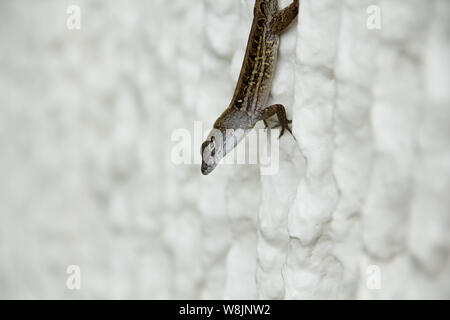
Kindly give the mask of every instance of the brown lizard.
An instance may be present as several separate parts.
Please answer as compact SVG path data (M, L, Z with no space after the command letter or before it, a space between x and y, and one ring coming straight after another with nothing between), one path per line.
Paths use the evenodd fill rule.
M276 66L280 34L285 30L298 14L299 6L299 0L295 0L286 8L278 10L278 0L255 0L254 17L240 74L234 94L230 104L216 121L210 133L201 148L202 159L201 172L205 175L209 174L226 154L236 146L255 125L258 121L263 120L267 127L266 119L276 114L281 127L280 138L286 129L292 134L289 124L291 121L287 119L284 106L280 104L267 106Z

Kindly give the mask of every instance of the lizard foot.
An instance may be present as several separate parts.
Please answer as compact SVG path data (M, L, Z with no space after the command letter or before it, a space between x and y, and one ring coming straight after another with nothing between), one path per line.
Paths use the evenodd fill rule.
M282 137L286 129L290 134L291 134L294 139L295 140L296 140L295 136L293 134L291 129L289 125L290 124L292 123L292 120L287 120L287 122L283 124L281 123L276 126L277 127L281 127L280 135L279 135L278 139Z
M285 130L287 130L293 137L296 140L289 125L290 124L292 123L292 120L287 120L285 124L284 125L280 122L271 128L273 129L281 127L281 129L280 134L278 138L281 138L284 134Z
M279 138L284 135L285 130L289 131L294 138L295 140L295 136L292 133L292 131L289 125L292 123L292 120L288 120L286 116L286 114L284 106L280 104L277 104L270 106L265 109L262 115L261 120L265 120L264 121L266 128L269 127L267 122L266 120L272 116L276 114L278 119L278 125L277 125L271 128L281 127L281 131L279 137Z

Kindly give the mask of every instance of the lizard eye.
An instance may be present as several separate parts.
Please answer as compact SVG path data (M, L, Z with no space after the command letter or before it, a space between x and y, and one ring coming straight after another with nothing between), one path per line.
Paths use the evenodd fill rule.
M211 137L211 141L208 146L210 153L210 154L213 158L215 155L215 142L214 144L215 138L213 137Z
M211 138L211 141L208 146L210 151L212 151L215 147L215 142L214 144L215 138L213 135Z

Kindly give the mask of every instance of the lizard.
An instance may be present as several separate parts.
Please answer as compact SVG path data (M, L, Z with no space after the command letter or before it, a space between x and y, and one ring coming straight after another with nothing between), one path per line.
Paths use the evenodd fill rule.
M267 105L271 89L276 67L280 36L296 17L299 10L299 0L295 0L288 6L281 10L278 7L278 0L255 0L252 25L243 62L237 84L230 104L215 122L211 131L201 147L202 162L201 171L203 175L207 175L213 171L223 157L236 146L255 125L259 121L263 120L267 129L268 126L266 120L276 114L281 128L279 139L286 130L293 134L289 125L292 121L287 119L285 108L282 104Z

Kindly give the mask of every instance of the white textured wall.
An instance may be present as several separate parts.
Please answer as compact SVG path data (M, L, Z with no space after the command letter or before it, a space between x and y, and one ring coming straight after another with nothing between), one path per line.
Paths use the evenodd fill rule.
M208 177L201 176L199 166L175 166L170 160L172 131L180 127L192 130L194 120L204 120L206 131L230 101L242 61L252 16L253 0L45 1L6 0L0 2L0 239L0 298L268 298L272 299L335 298L450 298L450 80L450 1L444 0L302 0L299 21L282 37L279 64L270 102L286 104L297 141L286 135L281 139L280 169L277 175L261 176L257 166L220 166ZM76 32L65 29L68 4L80 4L82 11L82 29ZM66 289L66 266L73 264L81 266L83 286L79 292ZM367 30L367 6L375 4L382 8L382 30ZM368 290L366 267L376 264L381 272L381 290ZM195 153L201 141L196 141Z

